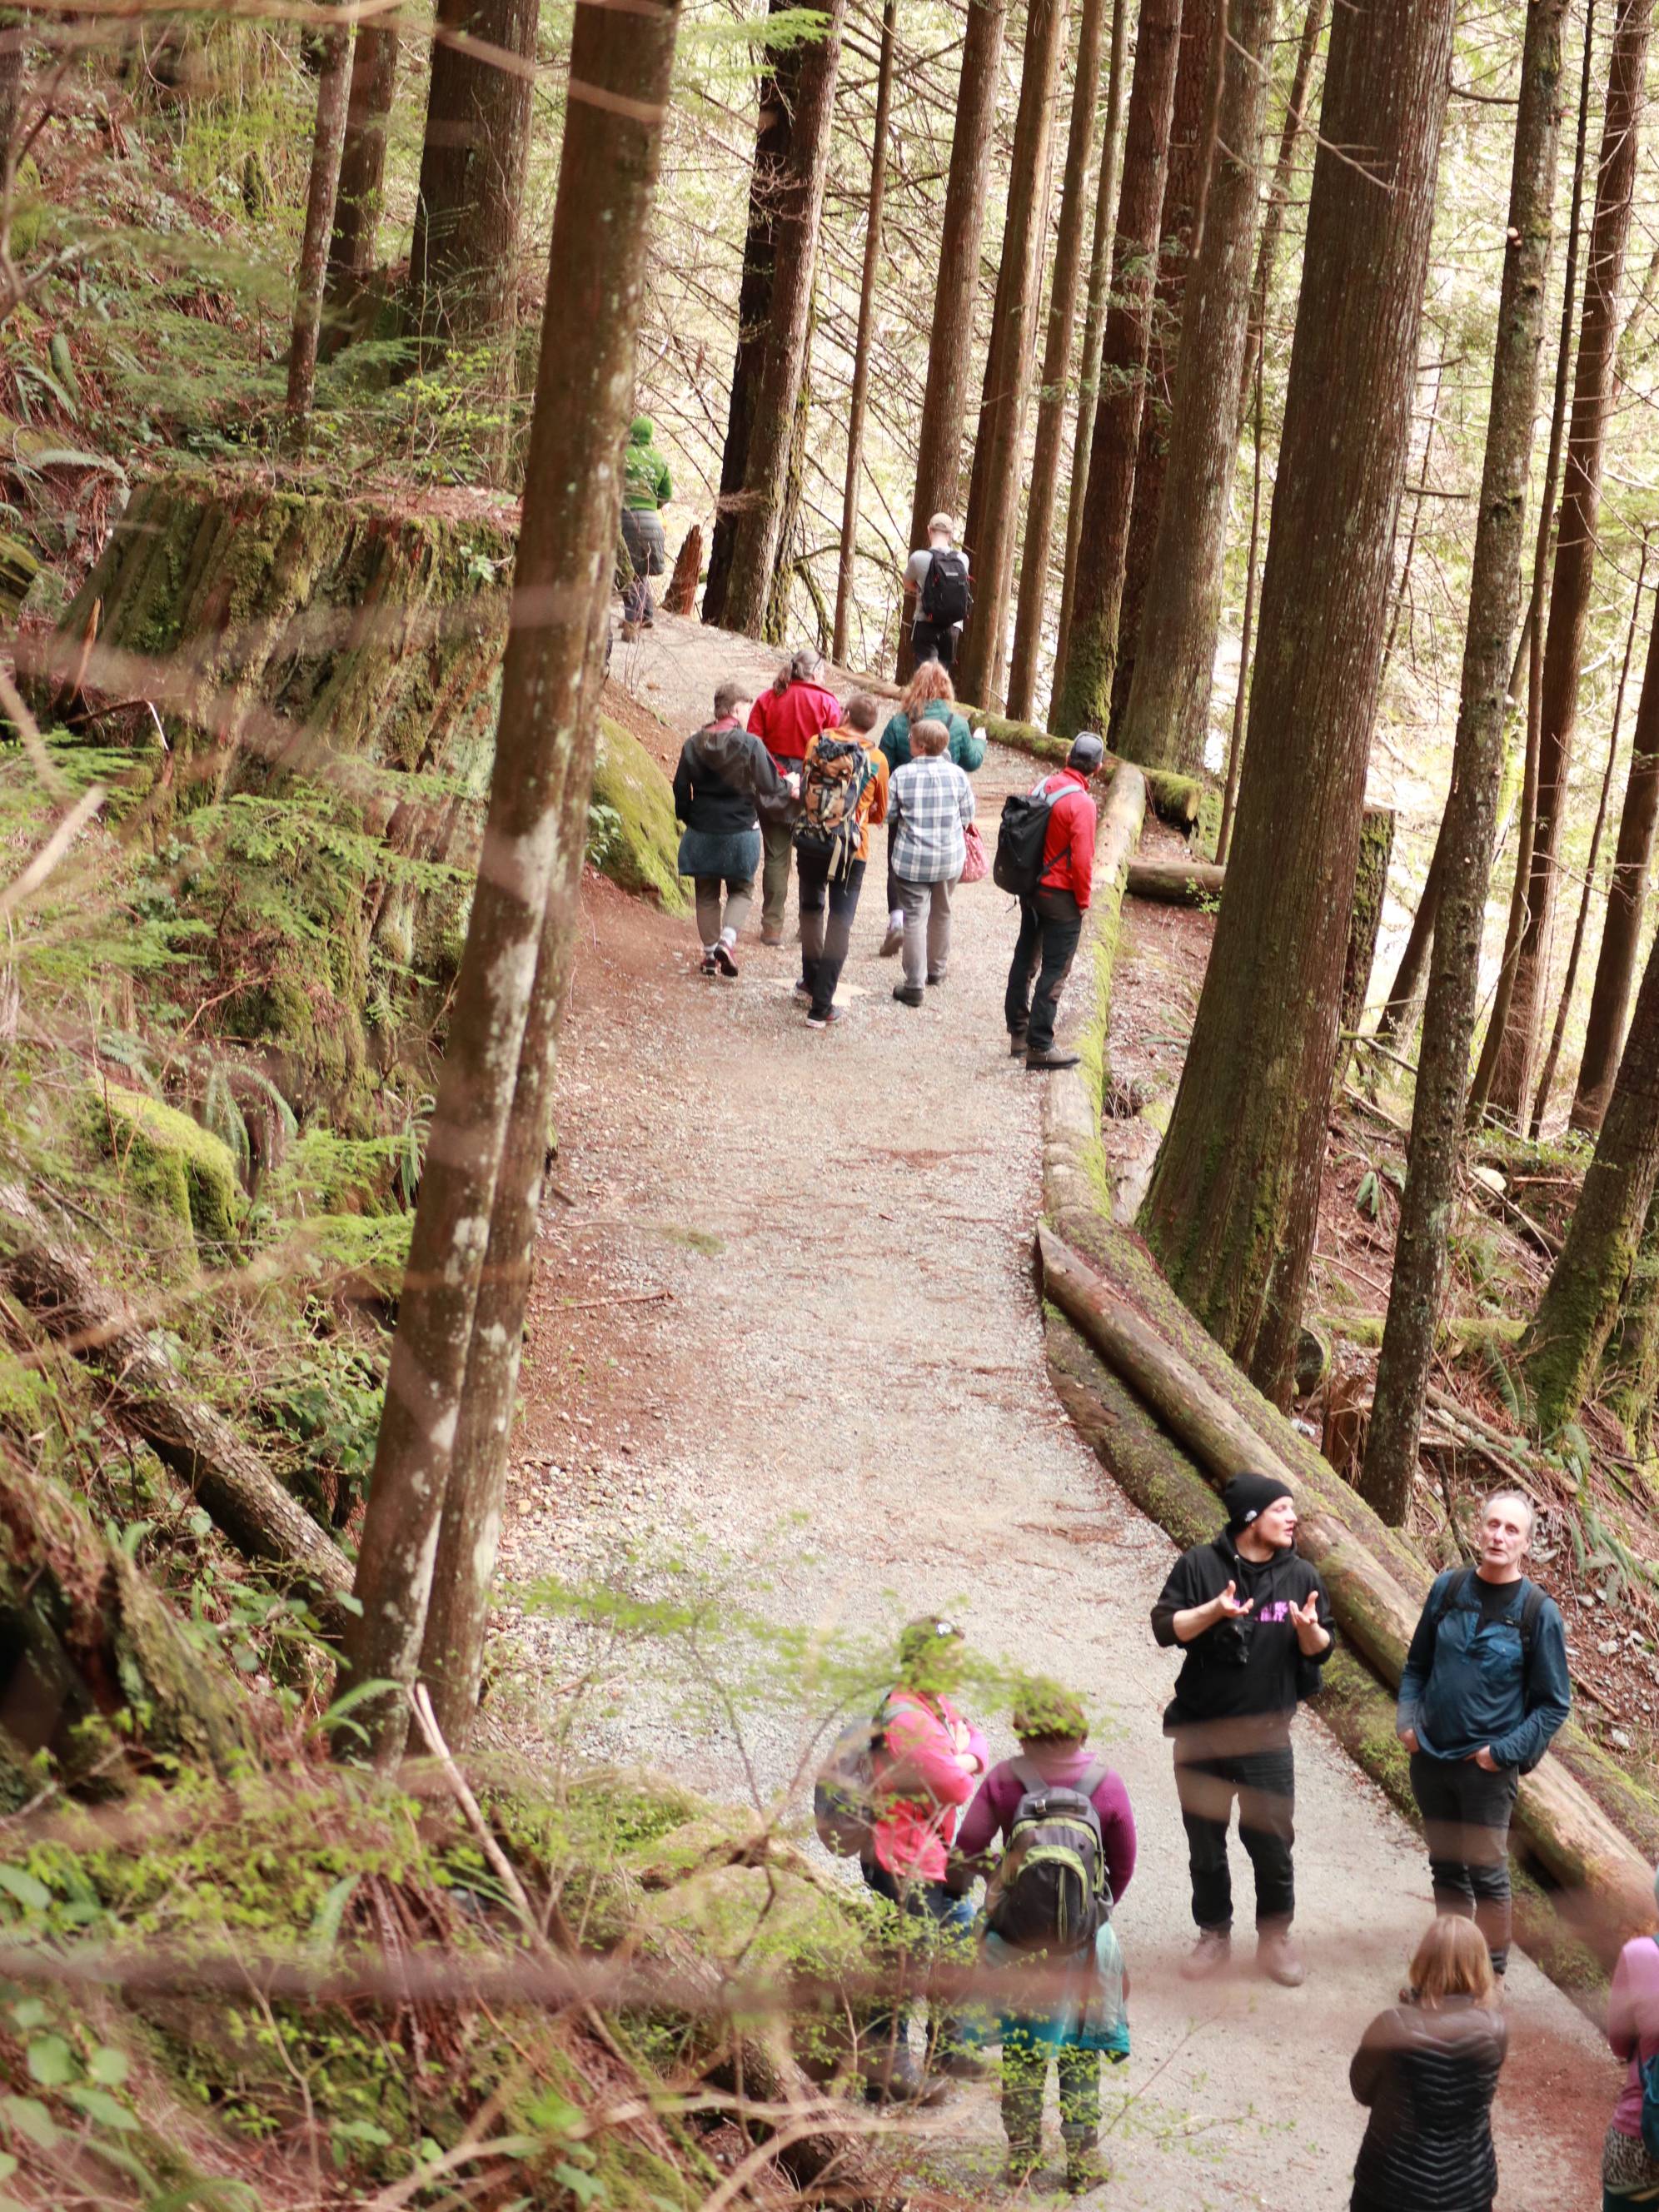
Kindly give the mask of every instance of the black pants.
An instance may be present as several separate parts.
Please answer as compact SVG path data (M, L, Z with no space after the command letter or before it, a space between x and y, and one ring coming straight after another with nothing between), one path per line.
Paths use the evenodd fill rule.
M796 853L802 945L802 975L811 992L811 1014L821 1018L829 1014L848 951L866 863L854 860L838 880L829 880L826 862L806 853Z
M860 1868L866 1887L896 1907L901 1917L890 1960L897 1973L911 1966L937 1961L965 1966L972 1961L975 1911L970 1899L956 1894L942 1882L898 1881L879 1863L865 1861ZM878 2000L870 2011L861 2031L865 2049L876 2062L906 2041L908 2008ZM963 2047L963 2039L955 2023L934 2017L930 2022L930 2043L943 2043L949 2051Z
M1237 1799L1240 1839L1255 1868L1257 1929L1284 1927L1293 1917L1294 1756L1289 1742L1238 1754L1184 1759L1180 1737L1176 1738L1176 1779L1188 1845L1194 1918L1200 1929L1229 1929L1233 1917L1227 1837L1234 1798Z
M1042 1054L1052 1048L1059 1004L1081 935L1082 913L1072 891L1041 889L1033 897L1022 897L1020 929L1008 975L1005 1002L1006 1023L1011 1036L1025 1033L1029 1050ZM1033 969L1038 969L1034 992L1032 987Z
M1488 1945L1495 1973L1505 1972L1511 1934L1510 1882L1507 1851L1509 1826L1518 1789L1518 1775L1513 1769L1487 1771L1471 1760L1441 1760L1418 1752L1410 1758L1410 1775L1414 1795L1424 1820L1436 1911L1474 1919Z
M912 647L918 665L928 659L936 659L947 672L951 665L956 638L954 627L947 623L935 623L918 617L913 627Z

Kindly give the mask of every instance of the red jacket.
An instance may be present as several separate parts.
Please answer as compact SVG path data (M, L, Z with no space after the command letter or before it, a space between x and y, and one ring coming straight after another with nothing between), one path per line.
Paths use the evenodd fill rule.
M990 1763L984 1739L947 1698L928 1698L912 1690L894 1688L886 1702L892 1715L875 1763L878 1814L872 1829L876 1861L896 1879L938 1882L945 1878L948 1853L964 1807L974 1796Z
M842 718L841 704L830 692L812 683L793 682L782 694L770 688L752 703L748 729L761 740L775 760L798 763L804 758L809 740L819 732L839 726Z
M1097 825L1097 811L1085 777L1077 770L1064 767L1036 787L1039 792L1054 792L1046 833L1040 888L1070 890L1080 908L1086 909L1091 902L1093 860Z

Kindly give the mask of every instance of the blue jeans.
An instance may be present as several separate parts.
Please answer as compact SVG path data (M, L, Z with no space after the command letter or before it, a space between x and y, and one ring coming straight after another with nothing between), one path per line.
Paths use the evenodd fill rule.
M899 1881L878 1863L864 1862L861 1869L867 1887L896 1906L902 1917L892 1954L896 1971L902 1972L914 1953L969 1961L975 1911L970 1898L954 1895L943 1883L921 1881ZM903 2018L896 2004L878 2002L866 2021L863 2034L872 2051L884 2045L902 2044L908 2033L908 2008ZM958 2038L952 2021L939 2023L939 2038L949 2045L978 2041L978 2033Z

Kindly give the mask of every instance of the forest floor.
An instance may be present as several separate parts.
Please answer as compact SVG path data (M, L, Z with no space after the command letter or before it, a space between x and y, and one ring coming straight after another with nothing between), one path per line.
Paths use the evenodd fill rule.
M691 1663L624 1634L595 1659L533 1585L592 1580L659 1594L696 1583L728 1613L887 1632L924 1606L959 1616L977 1649L1072 1681L1108 1719L1096 1738L1126 1778L1141 1830L1141 1865L1116 1920L1133 1976L1132 2062L1106 2082L1112 2205L1155 2210L1343 2203L1364 2117L1348 2095L1346 2063L1368 2018L1391 2000L1431 1908L1425 1860L1410 1829L1313 1722L1298 1726L1298 1931L1311 1971L1303 1990L1285 1992L1252 1976L1245 1868L1237 1978L1194 1991L1174 1971L1191 1937L1184 1850L1160 1721L1175 1667L1152 1643L1147 1613L1174 1553L1166 1536L1128 1505L1067 1423L1048 1385L1030 1254L1039 1194L1040 1079L1006 1056L1000 1005L1012 930L1006 901L988 883L961 893L950 981L915 1012L890 999L896 963L880 961L880 836L842 992L851 1018L836 1031L810 1032L791 994L795 952L744 943L736 983L701 977L692 933L590 878L561 1064L556 1188L548 1200L505 1544L509 1662L489 1709L501 1747L540 1752L557 1725L553 1686L594 1664L603 1709L577 1724L585 1740L728 1797L769 1802L809 1768L823 1716L790 1680L756 1699L744 1647L701 1642ZM1589 2204L1618 2072L1581 2014L1521 1959L1509 1983L1513 2045L1498 2102L1502 2212L1573 2212ZM770 656L690 624L663 623L612 669L681 732L696 726L720 675L769 672ZM994 2094L960 2086L928 2127L939 2181L978 2196L1001 2165ZM1125 973L1156 988L1155 939L1193 929L1133 908ZM1029 763L994 749L975 781L984 820L1030 778ZM988 1731L999 1755L1012 1747L1000 1718Z

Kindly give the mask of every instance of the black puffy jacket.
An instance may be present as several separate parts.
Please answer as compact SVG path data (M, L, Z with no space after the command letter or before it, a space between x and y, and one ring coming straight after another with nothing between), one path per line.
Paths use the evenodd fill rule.
M1355 2169L1355 2202L1416 2212L1490 2212L1497 2188L1497 2165L1490 2124L1491 2108L1507 2045L1507 2025L1501 2014L1483 2009L1469 1997L1449 1997L1432 2006L1403 2003L1380 2014L1368 2027L1350 2066L1353 2096L1371 2111Z

